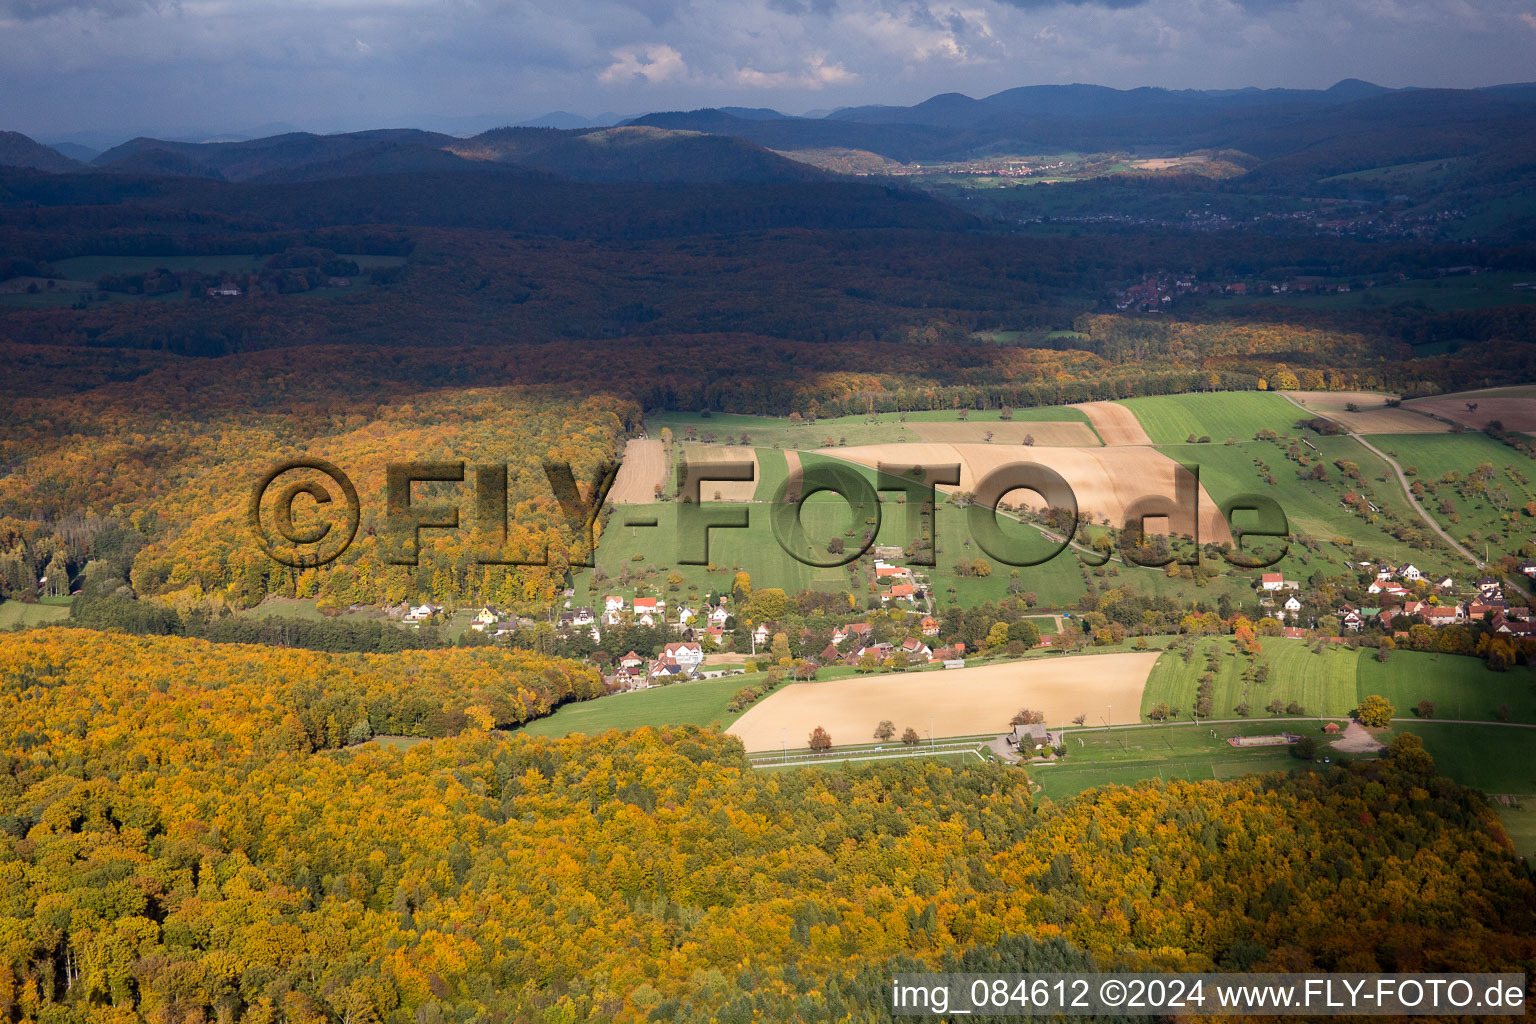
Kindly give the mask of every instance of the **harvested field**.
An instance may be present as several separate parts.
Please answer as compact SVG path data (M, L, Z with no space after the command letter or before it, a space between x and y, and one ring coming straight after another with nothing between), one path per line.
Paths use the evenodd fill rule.
M756 449L752 447L715 445L685 442L683 446L685 455L690 464L733 461L749 461L753 464L752 479L744 481L707 481L701 486L700 501L748 502L752 500L756 492L761 471L758 461Z
M1000 422L912 422L906 426L924 442L987 444L987 434L992 434L991 444L1020 446L1026 437L1032 437L1036 446L1093 447L1099 446L1099 440L1087 423L1073 421L1014 421Z
M1033 462L1059 472L1075 492L1080 512L1090 512L1095 522L1106 516L1113 522L1122 522L1127 505L1146 495L1174 496L1176 462L1151 447L1089 448L1031 448L967 444L897 444L820 450L820 454L873 467L881 463L961 464L960 490L974 491L977 481L1000 466L1013 462ZM1199 497L1200 541L1231 541L1231 531L1215 503L1202 486ZM1027 491L1008 496L1009 503L1038 504L1038 498ZM1192 523L1177 522L1168 524L1174 534L1192 533ZM1159 520L1148 520L1148 532L1158 532ZM956 488L941 487L945 492Z
M1089 417L1105 445L1150 445L1151 440L1131 410L1115 402L1098 401L1077 404L1071 407L1081 410Z
M655 489L657 485L666 486L668 469L663 442L659 440L632 439L627 442L623 462L607 500L611 503L638 504L655 502Z
M1536 385L1521 385L1464 392L1421 399L1414 399L1404 403L1404 407L1453 420L1471 428L1481 430L1491 421L1499 421L1506 430L1536 434ZM1475 409L1468 409L1468 403L1477 405Z
M1309 409L1339 423L1351 432L1363 434L1441 433L1449 430L1448 425L1407 407L1389 408L1385 404L1389 396L1374 392L1341 392L1295 391L1286 394ZM1360 410L1352 413L1346 407L1353 402Z
M778 749L786 738L790 746L804 746L811 731L818 725L828 730L835 745L868 742L880 720L890 719L900 732L909 726L927 737L930 716L934 738L1005 733L1011 716L1024 706L1044 713L1047 725L1056 728L1083 713L1091 724L1138 722L1142 690L1159 652L1034 659L962 669L874 675L796 684L783 687L752 708L726 731L742 739L748 751Z

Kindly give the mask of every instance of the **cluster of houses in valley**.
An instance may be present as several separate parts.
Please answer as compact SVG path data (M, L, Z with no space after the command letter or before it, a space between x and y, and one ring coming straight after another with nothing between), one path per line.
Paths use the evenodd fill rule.
M940 631L939 622L931 616L924 616L919 623L920 636L908 638L899 643L876 640L872 626L864 621L834 628L830 642L814 660L817 665L844 665L856 667L884 666L891 664L910 666L924 665L935 661L944 663L944 667L964 667L965 645L959 643L946 647L933 648L927 641L936 638Z
M1489 632L1519 638L1536 638L1536 615L1529 606L1513 604L1506 599L1502 581L1489 575L1475 579L1469 590L1459 593L1455 579L1449 576L1428 577L1412 564L1397 566L1362 561L1360 568L1374 571L1375 578L1363 589L1380 603L1372 607L1346 603L1335 609L1342 629L1351 633L1374 627L1390 635L1394 633L1393 622L1404 616L1434 627L1486 623ZM1286 580L1281 573L1263 573L1258 584L1261 606L1272 610L1276 618L1294 623L1303 606L1299 582ZM1520 572L1536 578L1536 563L1521 563ZM1284 630L1287 636L1304 637L1307 631L1294 626Z

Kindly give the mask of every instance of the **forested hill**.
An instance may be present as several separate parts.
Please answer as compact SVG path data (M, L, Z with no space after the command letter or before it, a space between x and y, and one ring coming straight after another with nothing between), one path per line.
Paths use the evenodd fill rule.
M0 1019L95 1020L108 1009L154 1019L418 1021L559 1020L884 1019L888 971L919 966L1370 971L1528 970L1536 950L1533 888L1483 798L1442 778L1410 736L1387 759L1313 774L1092 791L1070 805L1034 807L1024 772L919 761L874 769L754 773L737 740L691 728L539 741L494 730L589 689L590 671L529 655L445 651L366 657L50 630L0 640L0 856ZM388 729L447 737L401 751L355 742Z

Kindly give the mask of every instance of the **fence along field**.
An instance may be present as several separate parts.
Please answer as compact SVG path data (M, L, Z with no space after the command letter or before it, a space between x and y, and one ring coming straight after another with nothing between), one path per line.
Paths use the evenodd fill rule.
M866 742L882 720L891 719L899 732L910 725L927 739L930 719L934 739L1008 732L1010 718L1023 706L1043 712L1048 726L1056 729L1082 714L1095 723L1125 724L1139 722L1142 692L1159 652L1094 655L1055 659L1031 659L968 668L866 676L795 684L782 687L734 722L727 732L740 738L750 752L777 749L784 743L803 747L810 732L819 726L828 730L834 744Z

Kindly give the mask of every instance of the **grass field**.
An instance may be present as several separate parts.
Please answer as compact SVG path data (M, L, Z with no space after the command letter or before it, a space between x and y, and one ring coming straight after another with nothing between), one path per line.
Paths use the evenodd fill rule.
M1529 858L1536 857L1536 794L1519 795L1519 805L1495 803L1495 806L1507 833L1515 845L1516 853L1520 856Z
M0 629L8 630L19 627L27 628L55 622L61 622L68 618L72 599L67 597L44 597L35 605L12 600L0 603Z
M764 674L758 673L681 683L618 694L564 705L552 715L526 724L521 729L529 735L558 737L573 733L597 734L608 730L690 724L727 729L741 714L726 710L731 699L741 688L763 682Z
M712 432L720 442L746 434L753 445L807 450L844 444L855 445L922 441L922 437L908 425L920 423L961 423L958 410L930 410L901 413L888 412L817 419L814 423L791 424L787 418L713 413L709 415L670 411L647 414L646 427L649 437L660 437L662 428L668 428L681 440L691 426L700 438ZM1012 409L1012 422L1074 422L1087 424L1089 419L1080 411L1066 406ZM969 410L965 423L1002 423L1000 410Z
M1512 551L1536 532L1533 521L1523 515L1520 508L1536 496L1536 461L1478 432L1458 434L1382 435L1372 441L1400 464L1412 480L1419 480L1434 490L1434 496L1422 504L1449 533L1480 552L1485 539L1489 545L1489 553L1495 557ZM1483 462L1494 467L1485 492L1464 498L1454 485L1439 483L1447 473L1469 476ZM1440 510L1441 499L1450 500L1455 512L1447 513Z
M1142 714L1161 701L1181 710L1183 718L1189 718L1194 707L1200 678L1207 670L1207 651L1221 651L1221 664L1213 684L1212 717L1218 719L1237 717L1234 708L1246 699L1254 716L1267 716L1266 705L1273 699L1301 704L1309 716L1337 717L1347 715L1357 704L1357 652L1334 645L1315 655L1303 641L1274 638L1262 639L1258 665L1269 665L1269 680L1245 685L1241 677L1248 658L1235 653L1230 638L1214 638L1197 642L1195 656L1186 664L1181 654L1165 651L1150 675L1142 700Z
M1163 450L1186 464L1199 465L1201 483L1215 502L1250 492L1272 497L1285 512L1292 535L1304 534L1325 542L1320 554L1336 562L1362 559L1366 555L1399 561L1411 559L1425 572L1465 572L1465 561L1441 546L1414 549L1388 532L1386 514L1365 518L1340 505L1346 491L1358 492L1401 521L1414 525L1428 537L1430 533L1410 508L1397 480L1385 463L1351 437L1309 437L1330 476L1326 482L1298 478L1296 464L1286 459L1282 448L1275 443L1251 441L1230 446L1223 444L1169 447ZM1293 544L1293 554L1275 568L1301 578L1312 574L1308 561L1318 557ZM1332 463L1339 458L1357 465L1364 479L1348 481ZM1265 483L1256 459L1271 469L1277 483ZM1326 542L1345 538L1351 543L1341 547Z
M1488 670L1479 658L1394 650L1386 664L1378 662L1373 651L1362 649L1359 653L1357 695L1379 694L1390 700L1400 717L1409 717L1421 699L1435 703L1435 718L1496 722L1496 710L1502 705L1509 706L1512 722L1536 723L1536 675L1524 667L1501 673ZM1527 739L1536 755L1536 732Z
M1216 392L1126 399L1120 403L1133 411L1154 444L1184 443L1189 435L1210 437L1218 444L1230 436L1242 441L1252 441L1259 430L1267 428L1282 434L1295 433L1294 424L1305 416L1278 394L1263 392Z
M786 470L784 453L759 448L760 482L757 502L746 506L705 502L704 509L725 508L748 515L747 529L712 529L709 534L709 557L717 569L679 564L679 516L687 516L675 502L617 509L599 541L597 563L609 577L596 587L599 592L632 594L639 583L672 600L729 588L737 568L750 572L754 588L777 587L793 593L805 590L853 593L861 605L871 597L864 574L850 574L847 568L809 566L785 553L774 534L770 507L760 499L777 488ZM935 518L938 538L937 564L927 571L940 607L955 599L966 606L1005 597L1014 567L987 559L971 539L964 511L941 499ZM856 545L868 524L853 522L846 501L825 491L806 500L800 517L810 549L805 555L825 562L827 543L836 536ZM1076 600L1084 588L1083 572L1075 556L1065 554L1043 564L1018 570L1024 590L1035 593L1042 606L1056 606ZM895 492L882 492L880 527L875 544L903 547L908 543L906 507ZM1005 523L1005 533L1023 538L1044 553L1052 548L1032 528ZM980 558L992 568L988 576L960 575L955 568L957 561L970 562ZM591 572L576 577L577 604L590 601L593 591ZM654 516L656 527L626 526L627 520ZM684 579L679 591L668 591L667 577L674 571ZM827 457L804 453L799 459L807 467ZM875 479L874 471L855 467L868 481Z
M1395 724L1392 734L1407 732L1421 736L1427 750L1435 760L1439 772L1463 784L1492 793L1536 793L1536 730L1506 726L1423 722Z
M1212 726L1187 724L1146 728L1069 732L1066 758L1057 764L1029 767L1030 777L1044 796L1059 800L1091 787L1112 784L1130 785L1146 779L1184 779L1192 781L1235 778L1248 774L1305 767L1284 746L1235 749L1225 742L1228 737L1275 734L1289 727L1283 722L1258 722L1249 724ZM1289 726L1295 732L1302 728Z

